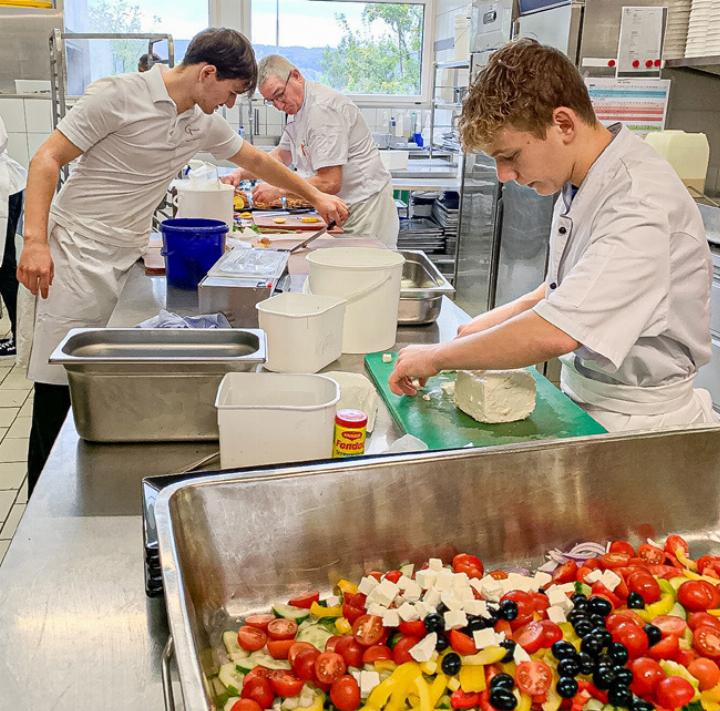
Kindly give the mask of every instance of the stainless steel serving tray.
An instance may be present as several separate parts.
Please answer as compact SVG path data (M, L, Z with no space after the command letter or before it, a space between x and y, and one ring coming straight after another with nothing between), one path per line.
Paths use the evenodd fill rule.
M64 365L70 386L73 413L78 434L85 440L103 442L201 440L218 438L217 419L214 403L220 381L226 372L253 370L266 360L266 339L263 331L254 329L72 329L51 355L50 362Z
M487 564L537 565L550 547L564 548L580 540L641 539L677 532L687 536L694 554L720 550L720 429L699 429L659 434L599 436L551 443L390 456L223 474L174 485L160 492L155 509L168 614L186 710L214 709L209 680L223 658L220 636L223 630L237 628L237 617L311 588L327 592L341 576L356 580L366 570L392 568L405 561L420 562L433 555L448 561L458 550L480 554Z
M399 252L406 258L403 266L398 323L402 325L418 325L434 323L439 315L443 296L451 296L455 293L454 289L424 252L419 250L403 250Z

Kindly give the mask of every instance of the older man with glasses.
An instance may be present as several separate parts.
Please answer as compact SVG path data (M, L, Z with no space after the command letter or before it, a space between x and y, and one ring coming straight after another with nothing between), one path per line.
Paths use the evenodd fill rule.
M367 124L356 105L341 93L315 82L306 80L297 68L281 55L270 55L260 61L258 67L258 87L267 105L271 105L291 117L277 147L269 155L287 166L294 164L300 175L320 191L339 196L349 207L349 218L343 226L344 233L370 236L393 248L397 245L399 221L394 201L390 173L384 166ZM286 195L285 190L262 182L254 189L253 197L256 202L272 203ZM226 177L225 181L237 185L244 179L256 177L245 169L240 169Z

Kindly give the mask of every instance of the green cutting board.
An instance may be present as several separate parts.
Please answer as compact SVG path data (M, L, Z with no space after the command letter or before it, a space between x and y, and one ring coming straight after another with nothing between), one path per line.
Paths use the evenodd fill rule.
M406 432L422 440L432 450L464 447L468 445L487 446L539 440L574 437L606 433L605 429L543 376L535 368L529 369L536 381L536 408L530 417L524 420L510 423L492 424L480 423L455 407L453 397L442 390L441 385L455 380L456 372L444 372L430 379L422 392L417 397L397 396L390 391L388 382L397 354L393 353L391 362L386 363L382 361L383 352L365 355L365 366L396 423ZM424 394L430 395L430 400L422 399Z

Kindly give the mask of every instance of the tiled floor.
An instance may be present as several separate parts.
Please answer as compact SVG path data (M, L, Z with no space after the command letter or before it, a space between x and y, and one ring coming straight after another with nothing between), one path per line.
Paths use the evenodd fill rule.
M4 361L0 360L0 564L3 559L25 509L27 501L27 483L26 479L27 455L32 399L32 383L26 379L24 369L16 368L12 360ZM9 328L8 320L4 317L0 322L0 334L5 334Z

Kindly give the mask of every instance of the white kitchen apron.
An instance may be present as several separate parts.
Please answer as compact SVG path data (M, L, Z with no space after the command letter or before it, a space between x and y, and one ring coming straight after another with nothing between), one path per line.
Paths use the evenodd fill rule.
M47 364L49 356L71 328L105 327L115 307L130 270L147 248L147 236L121 244L109 244L105 236L98 235L95 240L51 221L49 228L49 245L54 265L54 276L47 300L37 296L33 341L27 378L37 382L61 385L68 384L64 366Z
M0 263L1 265L5 245L9 214L10 180L10 172L8 164L4 160L0 160Z
M695 376L665 385L648 388L608 383L584 376L573 365L574 356L562 357L561 389L610 432L673 429L696 425L720 425L720 419L713 409L710 395L707 390L693 388Z

